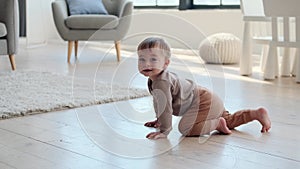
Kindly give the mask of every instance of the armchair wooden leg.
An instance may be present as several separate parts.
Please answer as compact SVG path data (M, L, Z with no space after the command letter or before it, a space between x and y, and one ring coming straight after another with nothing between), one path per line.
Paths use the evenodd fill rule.
M73 45L74 47L74 41L68 41L68 58L67 59L69 64L70 62L70 61Z
M9 57L11 65L12 70L15 70L16 68L14 56L12 53L10 56L9 54Z
M78 48L78 40L76 40L75 43L75 58L77 61Z
M120 46L120 41L115 41L115 45L117 57L117 58L118 63L121 59Z

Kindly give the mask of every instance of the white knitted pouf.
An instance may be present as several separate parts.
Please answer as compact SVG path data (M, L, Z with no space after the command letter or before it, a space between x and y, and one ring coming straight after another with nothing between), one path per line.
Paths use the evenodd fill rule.
M231 64L238 63L242 51L241 48L241 41L239 38L232 34L226 33L218 33L210 36L201 42L199 50L199 53L201 57L206 63L225 64Z

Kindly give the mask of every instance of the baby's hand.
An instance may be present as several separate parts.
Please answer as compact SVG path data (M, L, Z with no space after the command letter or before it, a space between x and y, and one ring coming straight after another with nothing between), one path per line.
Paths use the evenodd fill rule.
M156 119L155 121L147 122L144 124L144 126L149 127L151 127L158 128L160 125Z
M166 135L160 132L153 132L149 133L146 137L146 138L151 139L155 139L156 140L157 139L164 138L168 137Z

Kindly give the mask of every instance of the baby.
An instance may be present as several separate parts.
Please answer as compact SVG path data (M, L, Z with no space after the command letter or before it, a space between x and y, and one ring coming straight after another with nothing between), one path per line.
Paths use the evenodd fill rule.
M139 72L148 78L148 89L153 97L154 108L157 120L145 123L145 126L158 128L158 131L149 133L146 137L150 139L166 138L172 129L172 115L178 116L182 116L178 126L180 132L185 136L199 136L210 133L212 131L216 130L224 134L231 134L231 129L254 120L258 120L262 126L261 132L267 132L271 127L271 122L265 108L241 110L231 115L224 107L222 100L216 95L207 89L196 84L190 80L180 78L175 73L167 71L167 68L170 63L170 58L171 54L170 47L166 41L159 37L148 37L139 44L137 49L138 59L138 68Z

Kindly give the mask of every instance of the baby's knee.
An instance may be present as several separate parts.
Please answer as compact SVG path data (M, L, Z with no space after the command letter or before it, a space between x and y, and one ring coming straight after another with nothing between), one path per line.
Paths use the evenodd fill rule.
M192 124L185 123L181 121L180 121L178 125L178 129L180 133L184 136L189 136L191 130L193 126Z

